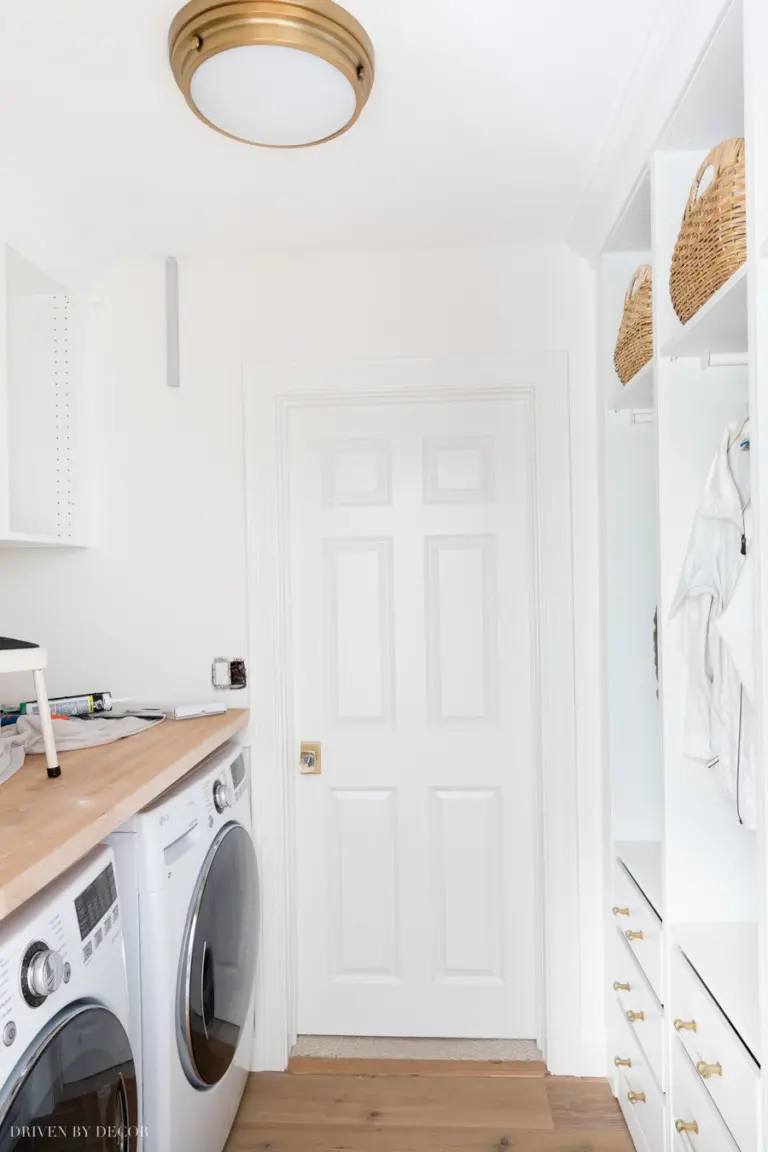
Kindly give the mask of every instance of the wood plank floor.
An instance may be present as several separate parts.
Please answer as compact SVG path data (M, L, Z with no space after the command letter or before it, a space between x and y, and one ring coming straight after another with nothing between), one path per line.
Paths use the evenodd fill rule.
M331 1058L291 1056L288 1065L288 1072L297 1075L342 1075L371 1076L375 1075L449 1077L463 1076L470 1077L509 1077L540 1078L546 1076L546 1066L543 1061L533 1060L507 1061L425 1059L400 1059L392 1058L380 1059L335 1057Z
M550 1077L537 1079L493 1077L300 1075L265 1073L251 1076L225 1152L511 1152L632 1152L632 1145L617 1104L605 1081Z

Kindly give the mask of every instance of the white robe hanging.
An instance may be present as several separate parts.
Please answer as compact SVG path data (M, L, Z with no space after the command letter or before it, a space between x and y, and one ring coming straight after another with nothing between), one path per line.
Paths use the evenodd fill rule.
M689 671L684 754L712 767L736 805L740 820L750 828L756 827L756 809L752 704L744 689L735 663L716 623L731 602L745 559L745 550L750 544L745 512L750 500L749 454L741 450L739 442L749 435L745 426L731 425L724 433L701 496L670 617L679 617L682 647Z

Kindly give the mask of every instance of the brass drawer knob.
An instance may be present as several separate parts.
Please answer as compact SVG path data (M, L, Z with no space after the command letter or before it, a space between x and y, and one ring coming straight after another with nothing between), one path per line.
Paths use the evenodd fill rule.
M631 1091L627 1093L627 1098L632 1105L639 1103L646 1103L646 1097L644 1092L633 1092Z
M630 1010L626 1012L626 1018L630 1023L643 1022L645 1021L644 1011L636 1012Z
M685 1121L679 1118L675 1123L675 1128L678 1133L685 1133L699 1134L699 1127L697 1122L693 1121Z
M697 1032L697 1024L695 1020L687 1021L678 1018L674 1020L674 1027L677 1032L688 1031Z
M613 985L613 990L616 992L622 991L629 992L630 990L630 983L614 982Z
M700 1060L696 1066L698 1072L702 1079L708 1079L715 1075L722 1077L723 1075L722 1065L719 1063L709 1064Z
M627 1058L621 1058L617 1056L614 1059L614 1065L617 1067L625 1067L630 1068L632 1067L632 1063L631 1059Z
M626 930L624 934L626 939L629 941L638 940L644 940L644 935L643 931Z
M619 916L628 917L630 914L630 909L627 907L620 907L614 906L612 909L612 914L615 916Z

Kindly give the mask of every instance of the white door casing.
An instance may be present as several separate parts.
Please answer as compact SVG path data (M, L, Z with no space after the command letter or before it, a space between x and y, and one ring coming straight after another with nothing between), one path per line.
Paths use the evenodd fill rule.
M540 703L535 731L542 826L540 923L543 930L542 1021L537 1028L551 1070L577 1072L582 1066L579 954L578 848L574 716L572 580L567 365L564 353L539 354L451 361L411 360L307 364L271 363L245 368L244 391L251 679L254 720L254 819L264 889L262 949L258 979L257 1033L253 1067L283 1068L297 1028L297 960L295 878L292 864L296 790L303 783L298 776L291 692L293 669L290 649L289 426L295 409L372 405L382 411L390 404L516 402L527 407L532 447L534 576L538 623L533 647L534 689Z
M532 1038L538 1037L538 805L532 652L535 630L530 462L532 433L528 398L520 395L505 399L407 401L294 407L288 417L294 749L303 739L322 740L322 774L300 776L294 786L297 944L297 1026L300 1034Z

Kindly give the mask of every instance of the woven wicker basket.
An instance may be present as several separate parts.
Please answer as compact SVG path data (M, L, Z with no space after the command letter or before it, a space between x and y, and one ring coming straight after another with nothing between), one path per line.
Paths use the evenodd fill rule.
M675 312L685 324L719 288L730 278L746 259L746 223L744 142L741 137L723 141L708 154L698 171L691 187L671 264L670 291ZM712 182L700 193L701 180L710 168L713 173Z
M652 270L648 264L639 267L633 274L625 295L623 314L614 354L614 366L619 377L624 385L652 358L653 352L652 325Z

